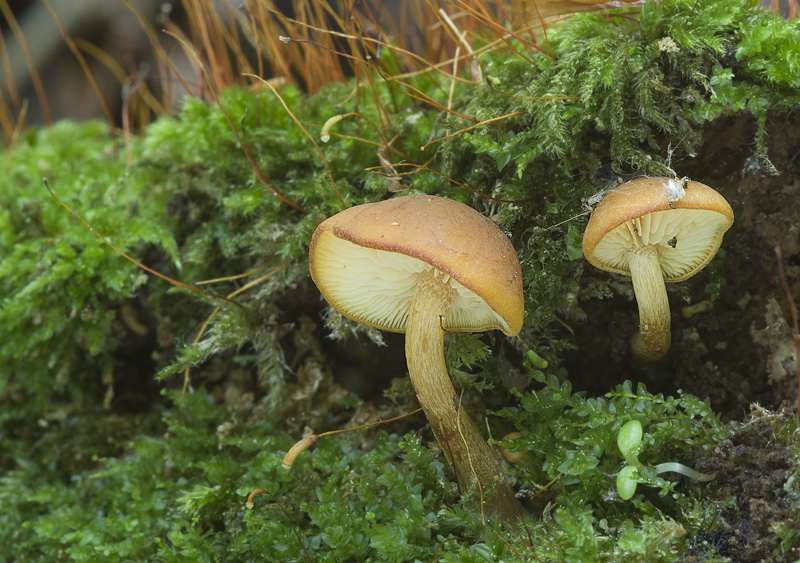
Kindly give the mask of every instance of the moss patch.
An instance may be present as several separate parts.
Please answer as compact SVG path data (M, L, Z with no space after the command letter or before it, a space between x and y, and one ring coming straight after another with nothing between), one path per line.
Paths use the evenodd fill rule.
M370 561L598 561L736 560L740 556L797 559L796 432L786 415L762 414L743 426L726 427L754 399L774 409L794 391L782 299L769 248L781 243L790 278L795 279L800 245L784 234L796 225L800 28L745 1L677 0L646 4L638 14L581 14L549 34L552 53L523 57L505 48L480 58L488 83L455 85L453 109L477 119L525 113L419 148L469 124L377 82L373 95L347 102L353 85L332 84L310 98L289 86L279 94L311 131L337 113L357 110L367 119L345 118L320 154L271 94L230 89L215 106L190 98L176 115L162 117L129 147L102 123L62 123L47 131L29 131L1 157L8 173L0 176L0 391L3 401L0 542L5 560L306 560L301 544L315 560ZM307 275L305 254L317 222L345 206L391 197L396 190L444 195L469 203L508 230L523 264L527 311L522 340L548 362L526 360L517 343L494 335L453 337L447 354L469 408L485 413L495 438L517 429L522 436L508 446L530 452L505 472L524 504L521 520L487 523L455 490L449 469L420 416L374 431L324 438L288 472L279 467L282 454L302 435L403 414L415 407L403 365L401 337L366 333L327 311ZM631 366L626 345L636 323L629 282L588 268L579 253L585 208L595 195L628 175L674 173L715 186L731 201L738 219L708 272L672 290L674 347L665 363ZM644 467L676 460L722 476L710 485L647 474L629 502L615 492L615 475L625 464L615 436L627 420L641 421L645 433L639 458ZM192 342L219 301L152 279L113 252L45 194L40 178L114 244L161 272L190 283L250 273L208 286L226 295L254 282L216 312L196 344ZM363 171L382 160L427 164L482 196L427 170L396 178ZM408 79L419 90L438 97L451 86L445 79L420 76ZM713 308L688 320L679 315L680 304L709 298ZM179 401L183 369L192 366L191 391ZM781 443L756 440L763 422ZM255 489L268 489L249 511L244 502ZM382 108L390 108L391 123L376 131ZM748 473L758 462L771 468L767 476ZM254 162L241 150L245 133ZM523 100L542 96L574 99Z

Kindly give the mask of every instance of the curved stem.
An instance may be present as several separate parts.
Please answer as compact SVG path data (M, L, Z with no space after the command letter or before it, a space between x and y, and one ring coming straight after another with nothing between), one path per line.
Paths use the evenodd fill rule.
M709 474L702 473L677 462L666 462L655 466L656 474L667 472L673 472L681 474L691 479L698 481L712 481L716 476L716 472Z
M671 340L670 327L670 310L664 281L658 259L657 246L646 245L628 250L628 263L639 310L639 333L633 337L632 348L635 355L644 360L657 360L664 356L669 348Z
M455 295L455 291L449 284L448 276L429 270L420 275L415 296L410 306L406 332L405 350L410 377L419 401L436 437L452 466L461 492L465 492L477 481L479 493L486 507L493 511L501 510L509 514L514 514L515 501L513 495L501 477L501 472L487 443L463 408L459 404L444 359L444 333L442 321Z

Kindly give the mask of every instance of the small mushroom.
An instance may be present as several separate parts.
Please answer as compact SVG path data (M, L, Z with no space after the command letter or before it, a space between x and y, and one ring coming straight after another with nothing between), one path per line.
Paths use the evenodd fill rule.
M640 327L632 342L633 353L643 360L656 360L664 356L671 342L669 305L664 282L678 282L688 279L704 267L715 255L726 232L733 222L733 212L729 204L718 192L699 182L661 177L642 177L624 184L609 192L594 209L584 232L583 251L587 260L598 269L631 276L639 309Z
M324 221L314 233L309 251L311 276L326 300L344 316L373 327L406 334L406 358L410 377L418 398L436 437L453 468L460 489L466 492L476 481L488 508L505 510L513 506L513 495L500 480L500 471L490 448L460 404L449 376L444 358L444 332L471 332L498 329L510 336L517 335L523 323L523 301L521 271L517 255L507 236L490 220L470 207L446 198L423 195L410 195L380 202L352 207Z

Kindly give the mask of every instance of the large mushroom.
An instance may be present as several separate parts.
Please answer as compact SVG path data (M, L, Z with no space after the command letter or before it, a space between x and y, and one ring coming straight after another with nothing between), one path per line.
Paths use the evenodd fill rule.
M490 509L509 509L513 504L513 496L499 477L499 468L487 443L460 404L449 376L444 358L444 332L484 331L495 328L510 336L516 335L522 327L524 308L520 267L517 255L507 236L490 220L468 206L446 198L423 195L410 195L380 202L352 207L324 221L314 233L309 251L311 276L326 300L344 316L370 326L406 334L405 352L410 378L418 398L436 437L453 468L460 490L466 491L477 481L481 495Z
M699 182L661 177L643 177L623 184L609 192L593 210L583 236L583 252L587 260L597 268L631 277L639 309L639 333L634 336L632 346L635 356L645 360L655 360L665 356L670 344L670 309L664 282L680 282L696 274L714 257L721 244L724 234L733 223L733 212L729 204L718 192Z

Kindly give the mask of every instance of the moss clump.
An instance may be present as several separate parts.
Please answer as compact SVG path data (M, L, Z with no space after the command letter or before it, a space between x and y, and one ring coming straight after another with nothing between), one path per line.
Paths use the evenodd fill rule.
M668 173L705 143L704 124L725 115L756 119L755 155L767 163L764 127L770 115L788 116L800 101L798 23L785 21L747 1L674 0L645 5L635 17L586 14L572 18L548 35L552 52L527 59L507 50L488 52L481 61L492 85L456 85L453 108L481 120L522 110L501 129L486 125L419 151L421 145L464 126L464 122L423 105L385 84L346 107L352 85L330 85L309 99L291 86L279 94L312 132L334 114L355 109L370 120L348 117L334 129L342 135L321 146L326 162L273 96L231 88L216 105L188 99L178 114L161 118L129 147L103 125L62 123L48 131L29 131L3 156L9 173L0 176L0 391L3 402L0 538L6 560L73 558L77 560L305 560L302 544L314 560L569 561L676 561L708 527L705 515L731 503L713 493L715 488L643 474L643 485L629 502L614 495L614 475L625 464L614 440L624 421L639 420L645 431L641 462L649 466L710 450L729 434L707 403L682 392L673 398L627 383L598 398L573 392L560 362L573 343L560 327L583 320L577 298L606 297L610 289L581 281L581 205L618 174ZM517 527L483 526L480 515L459 499L428 433L361 434L323 440L288 473L280 468L281 455L307 427L320 431L344 425L352 414L373 420L372 406L340 386L348 367L358 385L375 380L347 348L326 344L319 297L308 281L304 254L318 220L350 205L382 199L397 189L444 195L470 203L509 231L522 261L528 311L523 339L547 360L549 372L522 362L512 343L467 335L454 339L447 356L459 383L495 409L492 433L522 432L512 446L531 452L506 473L523 498L525 512ZM165 274L190 283L252 271L243 278L215 282L214 292L229 293L276 271L234 298L245 307L224 303L197 344L191 343L218 300L167 286L124 261L50 198L39 183L44 175L56 193L118 247ZM430 171L394 178L363 172L387 158L422 163L492 198L481 197ZM179 402L177 389L160 395L152 374L165 378L193 365L193 390ZM406 79L433 97L450 86L441 78L419 77ZM248 494L261 487L275 496L259 495L253 510L243 508ZM794 527L784 523L774 532L794 542ZM572 96L571 100L521 100L496 91L519 97ZM400 413L408 406L400 399L381 412ZM392 123L376 131L386 107ZM404 384L398 382L389 393L400 398ZM246 134L252 163L241 148ZM177 377L159 385L179 387ZM464 404L480 404L470 392Z

